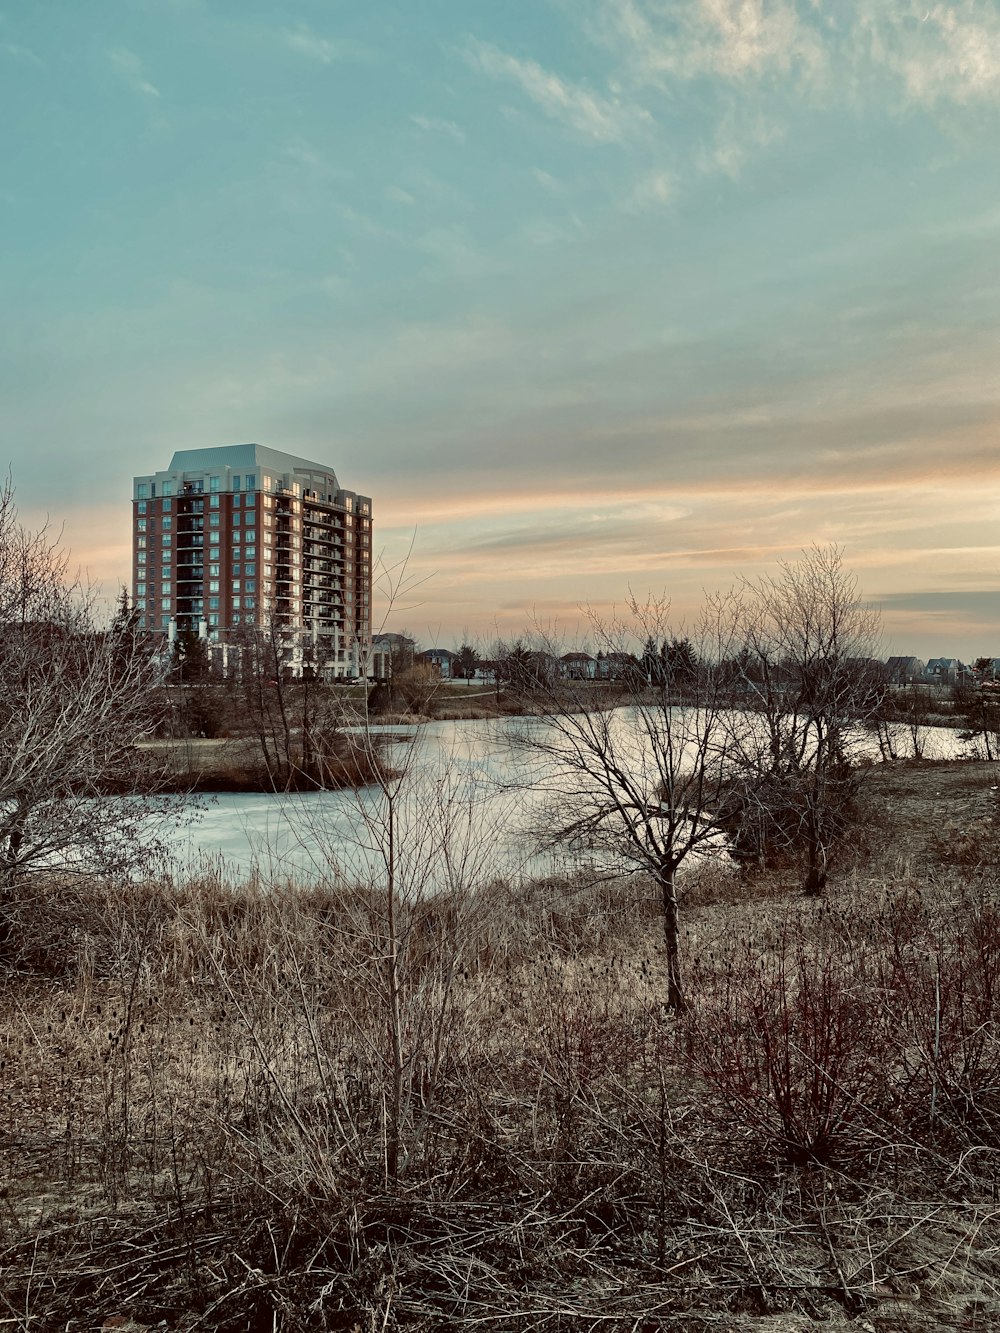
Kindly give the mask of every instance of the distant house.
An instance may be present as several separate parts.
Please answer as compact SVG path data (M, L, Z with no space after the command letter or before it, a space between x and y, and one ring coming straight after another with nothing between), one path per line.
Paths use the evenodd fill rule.
M391 673L404 670L412 666L415 643L413 639L403 634L392 632L384 632L372 637L372 668L369 674L381 679L387 678Z
M923 682L926 678L926 664L921 660L913 656L893 656L888 659L885 665L886 678L889 684L903 685Z
M953 686L961 681L971 679L971 669L958 659L942 657L928 660L923 678L931 683L946 686Z
M598 679L621 680L642 674L642 669L638 660L633 654L620 651L616 651L605 654L599 653L596 662L596 675Z
M437 671L442 678L450 678L453 674L453 666L457 653L445 648L431 648L416 655L414 659L416 664L428 665Z
M563 655L560 659L560 673L564 678L574 680L594 680L597 675L597 662L595 658L584 652L570 652Z
M522 678L533 679L541 685L551 685L560 673L560 661L552 654L543 650L535 650L525 654L519 668Z

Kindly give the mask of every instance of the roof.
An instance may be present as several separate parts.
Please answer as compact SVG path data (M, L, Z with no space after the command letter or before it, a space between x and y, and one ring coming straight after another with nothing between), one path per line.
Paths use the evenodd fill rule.
M300 471L324 473L336 479L335 471L331 465L310 460L255 443L240 444L174 451L169 471L207 471L213 468L241 470L263 467L282 474Z

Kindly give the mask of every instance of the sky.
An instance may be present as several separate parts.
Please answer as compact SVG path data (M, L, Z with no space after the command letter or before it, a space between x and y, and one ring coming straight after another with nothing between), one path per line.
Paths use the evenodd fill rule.
M428 645L491 640L537 622L585 645L588 607L603 614L632 596L667 595L679 623L693 619L703 593L767 572L812 544L838 543L884 620L887 653L1000 656L1000 2L984 0L116 0L0 0L0 400L9 461L23 518L61 528L74 559L111 590L128 577L131 476L167 467L174 450L254 441L334 465L343 487L373 496L377 546L391 568L409 552L404 587L375 611Z

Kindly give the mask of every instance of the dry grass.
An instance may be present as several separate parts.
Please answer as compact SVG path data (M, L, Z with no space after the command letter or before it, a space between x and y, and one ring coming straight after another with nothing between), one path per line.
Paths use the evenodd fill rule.
M476 893L398 904L393 920L380 893L342 888L227 891L211 880L116 889L88 883L38 883L11 914L0 1035L0 1322L12 1329L92 1329L119 1318L180 1329L447 1329L618 1330L873 1328L879 1333L1000 1327L1000 1208L996 1195L1000 1081L995 1006L1000 994L1000 917L992 873L963 866L907 865L905 796L894 802L904 836L844 875L829 906L792 896L782 881L744 882L708 867L690 885L686 915L691 1012L679 1019L664 1011L659 920L649 885L568 878L517 888L495 882ZM910 772L914 802L928 792Z

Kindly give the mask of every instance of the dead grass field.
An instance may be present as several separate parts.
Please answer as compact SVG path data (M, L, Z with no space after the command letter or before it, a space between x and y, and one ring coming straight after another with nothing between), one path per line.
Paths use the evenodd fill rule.
M57 882L32 885L8 916L0 1039L0 1328L29 1331L137 1328L251 1330L513 1329L650 1333L658 1329L756 1333L917 1332L1000 1329L1000 1043L1000 917L993 765L889 766L873 774L873 825L820 903L799 897L791 873L749 881L709 866L689 883L684 920L689 1012L664 1012L659 916L648 884L567 879L517 889L497 884L424 902L404 891L393 910L370 888L222 889L211 881L119 887Z

